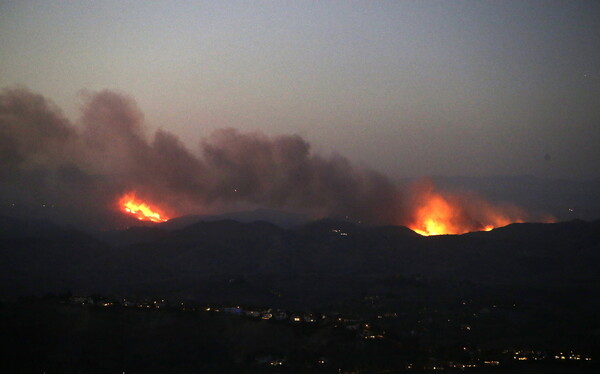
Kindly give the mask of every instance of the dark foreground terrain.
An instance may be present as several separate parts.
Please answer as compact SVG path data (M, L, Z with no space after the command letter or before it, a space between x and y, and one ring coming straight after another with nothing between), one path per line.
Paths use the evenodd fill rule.
M114 232L88 233L46 222L27 222L0 216L0 333L5 347L0 351L0 371L11 373L262 373L348 372L377 373L436 371L575 373L598 372L600 356L600 222L573 221L554 224L517 224L487 232L424 238L403 227L363 227L344 222L326 220L286 229L265 222L243 223L227 221L193 223L182 228L140 227Z
M316 319L308 319L305 314L290 314L290 318L278 320L231 313L223 309L183 306L170 306L159 308L126 307L117 305L76 305L66 299L48 297L44 299L31 299L3 305L0 309L1 327L0 332L6 344L2 352L2 372L13 373L289 373L377 373L447 371L453 372L494 373L530 372L537 373L595 373L599 368L597 361L597 341L587 341L553 326L536 326L529 330L498 317L501 313L490 312L469 325L464 324L465 315L460 316L448 310L443 314L443 318L454 316L462 322L441 321L439 312L418 312L375 316L371 319L328 314L310 313ZM558 332L562 338L549 342L545 340ZM537 331L544 336L530 336ZM553 346L565 349L547 349Z

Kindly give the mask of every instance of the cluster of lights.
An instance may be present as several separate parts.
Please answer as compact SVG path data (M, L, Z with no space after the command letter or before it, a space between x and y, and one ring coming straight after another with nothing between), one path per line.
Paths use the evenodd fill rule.
M337 234L341 236L348 236L348 233L343 231L339 229L333 229L332 232Z
M474 363L468 364L464 364L452 363L448 365L451 368L463 369L470 368L476 368L477 366L477 364L472 364Z
M519 361L529 361L527 360L537 361L546 359L546 355L542 352L536 351L520 351L516 350L518 351L514 351L513 359ZM570 351L569 353L565 353L561 352L553 356L554 360L567 361L591 361L592 358L588 356L584 356L580 354Z
M546 356L543 351L521 350L518 350L514 351L513 359L519 361L526 361L531 360L536 361L543 360L547 357Z
M364 339L370 340L368 339L383 339L385 336L381 334L371 334L370 335L366 335L365 334Z
M590 361L593 359L590 357L582 356L582 355L571 352L567 354L565 354L561 352L557 355L554 356L554 359L558 360L562 360L583 361Z

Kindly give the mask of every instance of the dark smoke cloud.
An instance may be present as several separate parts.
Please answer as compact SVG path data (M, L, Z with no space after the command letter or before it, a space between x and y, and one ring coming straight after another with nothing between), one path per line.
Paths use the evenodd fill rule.
M200 141L199 148L192 153L175 135L163 130L148 135L144 129L143 115L133 100L125 95L109 91L83 93L82 116L76 123L71 123L51 101L24 88L4 89L0 95L0 203L5 211L14 214L35 207L37 214L45 204L46 212L83 224L107 227L123 224L125 217L117 211L116 201L121 194L134 189L141 198L155 202L171 215L211 213L243 206L259 206L303 212L314 217L341 216L378 223L393 221L398 193L393 184L379 173L354 166L340 155L325 157L311 153L309 144L297 135L268 136L261 133L244 133L232 128L218 130Z

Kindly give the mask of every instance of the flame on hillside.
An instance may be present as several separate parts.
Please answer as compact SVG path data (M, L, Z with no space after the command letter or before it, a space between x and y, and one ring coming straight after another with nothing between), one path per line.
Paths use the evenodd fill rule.
M163 222L167 221L169 218L159 209L137 198L135 192L129 192L120 197L118 204L121 211L134 216L140 221Z
M437 191L432 182L427 180L416 183L411 186L408 220L405 224L412 230L424 236L451 234L460 234L477 231L487 231L513 223L525 222L528 213L513 205L502 205L492 204L474 193L450 193Z

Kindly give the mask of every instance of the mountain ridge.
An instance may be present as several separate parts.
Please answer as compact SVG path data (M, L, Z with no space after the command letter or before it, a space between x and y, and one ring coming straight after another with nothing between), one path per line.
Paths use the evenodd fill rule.
M578 220L551 224L514 224L487 232L424 237L402 226L363 226L344 221L326 219L287 229L265 222L242 223L231 220L198 222L181 229L169 231L157 227L145 228L131 228L116 235L95 237L77 234L40 237L0 237L0 297L63 292L152 295L221 301L239 298L250 302L291 303L304 301L316 304L366 292L381 279L411 279L416 276L431 282L454 282L491 287L509 285L527 288L546 287L564 287L574 280L600 283L596 270L600 260L600 220L590 222ZM405 292L390 285L376 287L391 293ZM255 295L246 291L246 287L263 290ZM231 279L245 279L242 283L230 283ZM365 280L363 285L354 284L359 279Z

